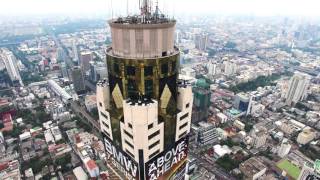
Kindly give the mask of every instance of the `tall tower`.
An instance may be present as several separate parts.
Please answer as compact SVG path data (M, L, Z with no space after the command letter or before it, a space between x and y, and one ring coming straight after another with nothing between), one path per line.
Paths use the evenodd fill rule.
M307 96L307 91L311 77L309 75L297 72L296 72L292 78L290 80L288 89L286 93L286 104L289 105L295 104L299 101L304 100Z
M178 80L179 62L179 50L174 44L174 34L176 21L160 14L157 6L153 12L149 0L144 0L141 4L141 14L124 18L111 19L109 23L112 35L112 46L106 50L108 75L108 79L97 83L97 99L101 129L104 139L105 146L108 157L107 163L111 163L119 169L125 178L132 179L184 179L186 160L188 148L188 134L190 130L192 106L193 100L191 87L188 83Z
M85 93L86 90L85 86L84 77L82 70L80 66L77 66L73 67L71 74L74 88L74 89L77 94L81 94Z
M17 65L16 59L13 53L10 51L6 49L2 49L2 52L0 49L0 57L3 61L5 65L7 71L11 81L13 85L15 85L20 84L18 85L23 86L23 83Z

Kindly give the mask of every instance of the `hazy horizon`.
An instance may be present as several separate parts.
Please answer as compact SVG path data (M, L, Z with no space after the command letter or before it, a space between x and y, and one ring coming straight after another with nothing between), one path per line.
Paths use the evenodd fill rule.
M320 5L320 0L199 0L195 1L191 0L159 0L159 5L162 12L171 16L182 14L231 14L229 15L240 14L262 16L274 16L278 15L289 16L296 16L319 17L320 13L319 9ZM29 15L50 14L71 14L75 15L80 14L107 14L117 16L136 13L138 10L138 0L40 0L11 0L3 2L0 7L0 15L9 16Z

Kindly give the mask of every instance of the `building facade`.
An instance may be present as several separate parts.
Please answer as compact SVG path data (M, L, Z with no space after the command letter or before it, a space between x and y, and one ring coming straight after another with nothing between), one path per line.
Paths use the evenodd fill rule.
M77 94L81 94L85 92L86 90L85 86L84 77L82 69L78 66L75 66L72 70L72 78L74 89Z
M149 1L143 1L141 9L141 15L115 19L109 21L112 34L112 46L106 50L107 58L108 80L103 80L97 83L97 103L101 128L107 155L110 160L122 173L125 178L130 179L184 179L185 168L187 159L188 139L188 134L190 130L193 99L191 86L187 82L178 80L179 62L179 50L174 45L175 20L169 19L155 11L150 13Z
M213 145L215 143L219 141L219 135L217 131L213 124L204 122L200 122L196 134L196 143L201 146Z
M303 167L298 178L298 180L319 180L320 178L320 161L318 158L314 163L306 162Z
M307 96L307 91L309 84L310 80L310 76L306 74L296 72L292 78L290 79L288 89L287 89L285 97L286 97L286 104L289 105L295 104L299 101L304 100Z
M15 57L11 51L5 49L1 52L0 50L0 57L4 63L8 74L11 81L13 85L20 84L18 85L23 86L23 83L20 75L19 70L17 66L16 58Z
M90 69L90 61L94 60L93 59L93 57L92 52L88 51L84 51L80 53L80 64L84 74Z

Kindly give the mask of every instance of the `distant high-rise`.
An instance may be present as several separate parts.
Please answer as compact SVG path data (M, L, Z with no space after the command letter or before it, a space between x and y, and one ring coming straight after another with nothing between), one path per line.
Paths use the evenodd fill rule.
M79 61L78 48L76 43L74 39L72 46L73 56L73 62L78 63L79 63Z
M82 71L82 70L79 66L75 66L72 70L72 73L71 73L74 89L75 90L77 94L83 94L86 90L85 86L84 77Z
M307 91L309 84L310 80L310 76L309 75L297 72L296 72L289 82L289 86L286 92L286 104L289 105L295 104L299 101L304 100L307 96Z
M96 82L100 80L100 79L104 79L107 78L107 71L106 64L102 62L97 62L91 61L90 64L90 71L89 78L92 82Z
M5 49L3 49L0 55L0 57L3 61L5 65L6 69L11 81L14 85L16 84L20 84L18 85L23 86L23 83L18 69L16 59L12 52Z
M196 84L193 88L194 98L194 110L192 116L192 121L195 123L202 121L206 121L208 117L209 109L210 105L211 93L209 84L208 83L207 84L205 79L199 79Z
M92 54L92 52L88 51L83 51L85 52L81 52L80 55L80 64L84 74L85 73L90 69L90 61L94 60L93 59Z
M208 39L208 35L206 34L198 34L196 35L195 36L195 46L198 50L205 51L207 48Z
M69 79L68 71L67 66L65 62L61 62L60 65L61 73L63 77L63 78L68 79Z
M227 76L231 76L236 74L237 70L237 64L236 64L232 61L227 60L223 62L224 68L224 74Z
M208 71L208 75L209 75L213 76L217 74L217 64L212 62L209 62L206 66Z
M179 61L179 50L174 44L174 34L176 21L160 14L158 7L152 12L149 0L143 0L141 4L141 15L109 20L112 34L112 46L106 50L107 58L108 81L100 81L97 85L97 99L100 123L107 155L115 166L122 172L123 178L132 179L184 179L188 147L188 134L190 130L193 98L191 86L186 82L178 81Z

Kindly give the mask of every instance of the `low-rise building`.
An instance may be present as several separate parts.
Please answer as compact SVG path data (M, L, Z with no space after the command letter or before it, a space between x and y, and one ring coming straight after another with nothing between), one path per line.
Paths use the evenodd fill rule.
M99 175L99 168L94 160L93 160L89 158L88 158L84 160L85 164L85 166L91 178L96 177L100 176Z
M233 151L226 145L220 146L222 145L218 144L214 146L213 145L214 154L214 158L217 159L221 158L222 157L227 154L229 154Z
M234 126L241 130L244 130L245 126L245 124L238 120L235 120L233 124Z
M255 157L252 157L239 165L239 168L241 172L245 175L246 179L255 180L259 178L264 175L267 169L267 168L260 160Z
M85 106L87 110L87 111L91 112L93 109L97 108L97 104L96 95L89 95L85 97Z
M76 177L77 180L88 180L88 176L87 175L83 169L82 167L77 167L73 169L73 173Z
M253 139L252 144L255 148L259 148L265 145L266 141L268 136L267 131L265 128L261 127L260 128L254 129L252 130L251 135Z
M316 131L313 129L309 127L305 127L307 128L304 128L302 132L300 132L297 138L297 142L300 144L304 145L312 141L316 136Z
M225 114L221 113L219 113L216 115L220 122L221 123L226 123L228 119L228 118Z
M214 125L209 123L203 122L199 122L199 126L196 131L196 143L201 146L211 145L218 141L219 139L219 135L216 130L217 129L213 126Z
M298 180L316 180L320 179L320 160L317 159L314 163L306 162L303 167L298 178Z

